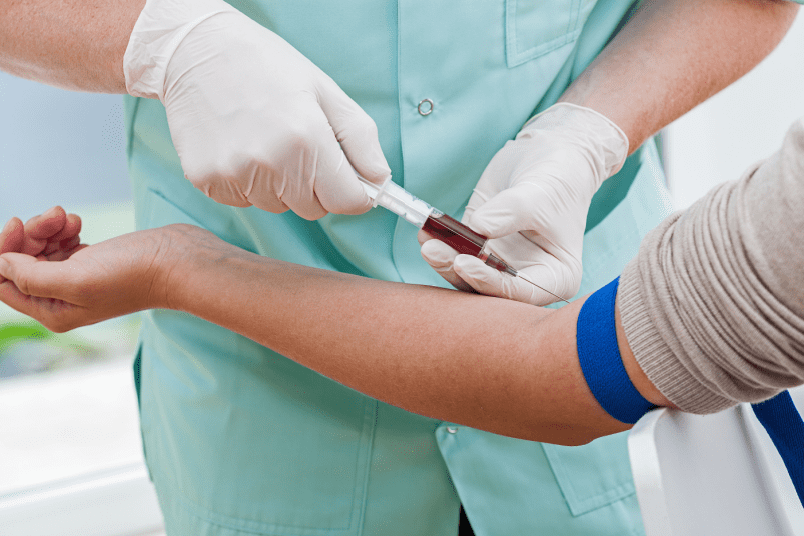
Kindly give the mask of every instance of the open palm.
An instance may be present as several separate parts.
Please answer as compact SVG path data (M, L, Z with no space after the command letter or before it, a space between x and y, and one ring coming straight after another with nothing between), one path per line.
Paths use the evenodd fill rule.
M0 300L17 310L36 319L49 329L60 332L143 309L159 303L160 297L154 295L160 259L165 253L171 234L162 229L145 230L120 236L92 246L81 245L79 240L80 220L77 216L65 214L59 206L31 220L23 226L19 220L12 219L0 235Z

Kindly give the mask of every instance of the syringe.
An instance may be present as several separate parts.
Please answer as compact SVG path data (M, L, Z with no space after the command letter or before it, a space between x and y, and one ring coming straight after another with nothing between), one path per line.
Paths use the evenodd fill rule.
M389 179L381 187L358 175L364 186L365 191L374 202L374 206L383 206L437 239L449 245L459 253L475 256L489 266L514 277L518 277L564 302L570 302L537 284L488 250L488 237L475 232L465 225L416 197Z

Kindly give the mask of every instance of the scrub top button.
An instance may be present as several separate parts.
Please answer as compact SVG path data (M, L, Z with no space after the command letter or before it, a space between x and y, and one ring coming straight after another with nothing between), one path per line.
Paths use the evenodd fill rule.
M450 426L446 427L447 432L451 434L456 434L458 431L458 427L455 427Z
M425 116L429 115L433 112L434 106L434 102L430 99L423 99L418 105L418 111L420 115Z

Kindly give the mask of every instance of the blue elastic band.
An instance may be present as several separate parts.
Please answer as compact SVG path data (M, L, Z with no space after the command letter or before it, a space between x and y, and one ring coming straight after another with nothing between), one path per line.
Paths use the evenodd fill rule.
M752 404L753 411L769 435L782 458L793 483L801 503L804 507L804 423L787 390L774 397L761 403Z
M598 402L606 412L619 421L633 425L646 413L656 407L642 396L633 385L624 367L617 342L614 311L619 277L590 296L584 304L579 314L576 333L577 348L580 364L587 383Z
M576 339L580 364L587 383L598 402L611 416L622 422L631 424L635 423L646 413L655 407L638 392L625 371L617 342L614 310L619 277L587 298L579 314ZM788 392L784 391L772 399L752 405L755 414L768 433L783 460L801 502L804 507L804 423Z

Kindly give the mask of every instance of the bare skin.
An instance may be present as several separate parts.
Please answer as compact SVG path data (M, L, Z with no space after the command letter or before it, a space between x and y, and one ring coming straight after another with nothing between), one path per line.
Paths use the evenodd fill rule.
M747 73L774 49L793 23L800 6L791 2L752 0L648 0L605 49L573 83L559 100L589 107L601 113L623 129L630 141L629 154L635 151L647 139L671 122Z
M5 0L0 15L0 69L20 77L71 90L110 93L126 93L123 69L123 56L133 27L145 4L145 0Z
M583 298L556 312L502 299L430 287L392 283L289 264L246 252L195 226L175 225L128 234L93 246L75 246L74 228L59 229L59 222L75 221L56 208L26 226L26 234L73 237L59 242L45 239L48 244L65 244L45 256L17 245L30 242L21 235L18 223L0 233L0 276L0 300L58 332L143 309L162 308L184 311L237 332L343 384L410 411L514 437L563 444L581 444L631 427L608 416L589 391L578 362L574 332ZM620 329L619 340L626 369L640 392L657 405L671 405L648 380L636 362Z

